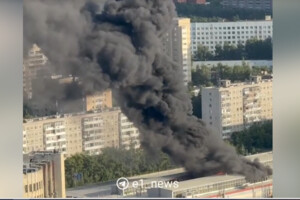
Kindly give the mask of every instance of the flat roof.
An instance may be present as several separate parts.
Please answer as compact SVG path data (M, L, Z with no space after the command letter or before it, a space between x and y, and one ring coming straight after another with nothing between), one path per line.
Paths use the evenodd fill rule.
M252 161L257 158L259 161L263 163L264 162L272 161L273 159L273 153L271 150L270 152L266 152L257 154L250 155L248 156L244 156L248 159Z
M178 183L179 187L177 188L172 188L172 190L173 192L182 190L187 189L197 188L202 186L211 185L217 183L226 182L236 180L242 180L246 178L244 176L236 175L215 175L217 176L213 176L203 177L195 179L183 181ZM171 189L169 188L164 188L167 189Z

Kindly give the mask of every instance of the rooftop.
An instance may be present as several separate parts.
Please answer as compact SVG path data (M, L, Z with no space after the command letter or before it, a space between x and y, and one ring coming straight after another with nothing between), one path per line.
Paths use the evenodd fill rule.
M231 181L238 180L242 180L246 179L242 176L236 175L215 175L217 176L200 177L202 178L193 179L180 182L179 183L179 187L177 188L172 188L173 191L177 191L187 189L197 188L202 186L211 185L218 183Z
M55 115L48 116L35 118L25 119L24 118L24 123L27 123L41 121L51 119L61 119L67 117L71 117L84 115L91 114L107 112L116 111L120 110L120 108L118 107L114 107L112 108L105 108L93 111L85 112L81 112L65 114Z

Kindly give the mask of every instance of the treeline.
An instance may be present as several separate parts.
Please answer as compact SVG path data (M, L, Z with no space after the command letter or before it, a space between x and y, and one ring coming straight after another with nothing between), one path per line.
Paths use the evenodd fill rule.
M247 41L245 45L241 44L235 45L226 43L222 46L220 45L216 45L215 53L214 54L209 51L208 47L201 45L199 45L197 51L194 55L193 60L201 61L210 60L241 60L245 59L254 60L272 60L273 58L272 43L272 38L268 38L265 40L251 39Z
M246 9L236 8L224 7L218 3L213 2L209 5L202 5L183 3L175 3L176 9L179 17L187 17L192 19L192 22L203 22L203 20L209 20L214 19L219 21L221 19L225 19L229 21L246 20L260 20L265 19L265 15L270 15L273 13L266 13L266 11L258 10Z
M239 154L245 155L250 153L251 154L257 153L270 150L272 149L272 121L268 121L266 122L252 125L251 127L240 132L236 132L231 135L231 144L236 147L237 150Z
M158 156L151 156L141 149L135 150L134 149L128 150L111 148L103 149L103 153L100 155L95 155L91 156L83 153L74 155L70 157L65 160L66 187L70 188L71 187L78 186L86 184L96 183L108 181L116 179L120 177L126 177L170 169L175 167L175 166L167 155L163 153L159 153ZM82 174L82 179L76 180L74 177L75 174Z
M202 66L197 67L197 69L192 71L192 86L208 86L217 85L219 79L223 79L231 80L232 82L249 80L250 76L263 75L263 72L272 73L272 69L268 67L253 67L251 68L247 65L236 66L232 67L219 63L217 66L209 67L204 65Z

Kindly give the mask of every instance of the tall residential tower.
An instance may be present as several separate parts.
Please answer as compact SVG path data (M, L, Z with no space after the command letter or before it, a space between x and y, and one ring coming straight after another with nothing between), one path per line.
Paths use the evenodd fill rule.
M191 43L190 30L191 26L190 25L191 23L189 18L174 18L173 21L173 28L168 32L166 34L163 38L163 51L175 62L183 69L184 82L187 86L187 83L191 81L191 51L190 47Z

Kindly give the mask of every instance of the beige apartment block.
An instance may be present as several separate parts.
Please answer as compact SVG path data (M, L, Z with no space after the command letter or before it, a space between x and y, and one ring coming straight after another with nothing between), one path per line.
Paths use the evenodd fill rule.
M78 113L52 116L30 119L26 119L23 125L23 153L29 153L35 151L51 151L55 150L63 153L67 157L77 153L86 152L91 155L101 154L103 148L111 147L116 148L123 147L121 148L128 149L133 148L135 149L140 147L140 134L138 129L128 119L117 106L113 108L108 108L87 113Z
M90 155L96 155L101 154L103 148L111 147L118 148L119 146L119 118L120 108L113 108L108 110L96 113L84 115L82 118L83 151L88 153Z
M252 79L248 82L236 83L231 83L230 80L224 80L220 81L220 87L210 87L202 88L201 92L202 98L202 119L210 128L224 139L229 138L232 132L243 130L244 128L249 126L254 123L272 119L272 79L263 79L259 76L250 78Z
M119 115L121 112L119 108L109 108L111 109L106 109L95 111L91 113L77 113L30 119L26 119L23 125L23 153L29 153L33 151L42 151L46 150L49 151L56 150L66 154L67 157L83 151L87 152L92 155L101 153L102 148L111 147L119 148L119 142L120 129L119 122Z
M66 198L65 185L65 175L64 158L63 154L53 151L40 151L38 152L33 152L30 154L24 154L23 157L24 162L23 167L23 181L24 189L23 198Z
M97 109L106 108L112 108L112 92L111 90L107 90L103 92L95 92L95 93L91 95L87 95L86 98L86 111L99 110Z
M174 18L173 21L173 28L169 31L165 35L162 40L163 46L163 51L175 62L181 67L182 67L183 73L184 83L186 84L191 81L191 35L190 30L191 26L190 19L188 18Z
M27 119L25 123L23 123L23 152L28 153L33 151L54 150L58 150L64 153L68 153L66 151L67 144L66 146L66 139L65 120L60 116L53 116L51 117L47 117L31 119Z
M77 153L81 153L83 151L82 144L82 116L80 115L69 115L71 116L65 115L64 120L65 120L66 136L67 143L67 147L66 151L68 156L71 155L73 155Z

